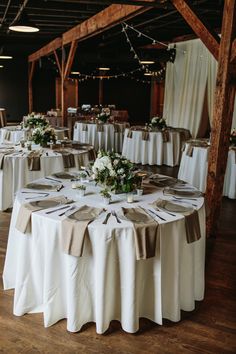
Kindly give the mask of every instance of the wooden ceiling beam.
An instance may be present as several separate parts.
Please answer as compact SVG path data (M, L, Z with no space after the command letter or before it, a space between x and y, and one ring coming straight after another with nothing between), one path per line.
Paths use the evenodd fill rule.
M29 62L40 59L40 57L48 55L59 48L74 41L82 40L95 35L114 26L123 21L133 17L146 11L152 7L146 7L123 5L111 5L97 14L68 31L63 34L62 38L57 38L46 45L28 57ZM147 0L151 6L152 0Z
M183 17L185 20L196 34L202 41L211 53L212 53L216 60L218 60L219 50L220 38L215 31L213 31L205 21L196 14L195 10L188 0L171 0L171 2L176 8Z
M32 54L28 57L28 61L31 62L37 60L42 57L50 54L62 46L62 39L59 37L58 37L40 49L36 52Z
M152 1L150 1L150 7L145 7L130 5L112 5L106 8L82 23L76 26L70 30L64 33L62 37L63 45L65 45L75 40L81 41L95 35L112 27L123 21L127 20L150 9L151 9L151 5Z

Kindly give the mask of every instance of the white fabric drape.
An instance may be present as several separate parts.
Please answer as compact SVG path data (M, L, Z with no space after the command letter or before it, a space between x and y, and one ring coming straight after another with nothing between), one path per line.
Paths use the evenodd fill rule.
M216 60L209 51L208 51L206 55L208 56L208 69L207 88L207 92L208 110L210 125L212 126L213 117L214 101L215 92L216 80L218 65L217 61ZM236 98L235 96L234 110L232 122L232 128L236 128Z
M207 89L207 98L209 118L211 123L213 115L214 98L217 70L217 62L199 38L186 42L182 42L175 44L176 48L176 57L174 63L168 62L167 64L164 101L163 115L167 120L168 125L175 127L182 127L190 130L191 134L196 137L200 126L205 94ZM236 127L236 103L235 105L232 127Z
M204 98L207 80L207 58L205 54L206 50L205 47L199 39L186 42L181 42L176 44L176 57L174 63L167 62L164 107L163 115L166 117L168 125L176 127L188 128L193 136L197 135L201 120Z

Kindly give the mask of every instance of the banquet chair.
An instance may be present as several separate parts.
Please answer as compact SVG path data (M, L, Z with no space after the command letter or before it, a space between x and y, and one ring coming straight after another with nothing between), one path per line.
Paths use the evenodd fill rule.
M14 126L18 123L14 122L7 122L7 117L5 108L0 108L0 128L2 128L8 126Z
M113 116L114 121L120 122L124 122L128 121L129 117L128 112L127 110L112 110L111 113L112 118Z
M5 127L7 124L6 114L6 110L4 108L0 108L0 128Z

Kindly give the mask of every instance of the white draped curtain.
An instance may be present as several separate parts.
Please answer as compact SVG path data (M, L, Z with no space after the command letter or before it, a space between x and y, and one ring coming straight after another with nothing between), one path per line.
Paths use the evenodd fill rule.
M193 137L197 137L201 122L205 96L207 91L208 114L210 122L212 121L214 100L214 95L217 70L217 62L199 38L191 41L176 43L176 57L174 63L168 62L167 64L164 101L163 116L166 117L168 125L175 127L182 127L190 130ZM233 122L232 126L234 127L236 122L236 109L235 109Z

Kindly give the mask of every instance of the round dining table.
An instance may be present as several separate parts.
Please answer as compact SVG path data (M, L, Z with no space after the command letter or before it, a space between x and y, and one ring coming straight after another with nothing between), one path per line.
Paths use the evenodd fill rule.
M182 156L178 176L178 178L187 182L191 184L203 192L206 191L208 160L210 144L203 141L194 140L196 141L186 143ZM236 147L231 146L229 150L228 155L227 163L224 180L223 195L229 197L227 198L236 199Z
M180 213L170 213L158 210L155 215L150 212L154 210L151 204L159 198L169 200L171 196L163 195L163 189L145 182L143 186L144 194L140 196L136 195L133 203L127 203L125 194L112 195L111 203L105 206L99 193L100 189L92 180L85 181L86 191L84 197L77 197L77 193L69 180L63 180L63 190L48 193L47 198L63 196L75 202L32 212L30 228L23 232L16 227L21 217L21 207L30 202L39 205L41 199L45 204L45 197L32 195L29 189L22 189L17 193L12 214L3 277L4 289L14 289L14 298L13 313L17 316L22 316L27 313L43 313L44 327L48 327L63 319L67 319L67 330L73 332L79 331L87 322L96 322L96 333L104 333L109 327L111 320L119 320L124 331L134 333L139 329L139 317L145 317L162 326L164 318L175 322L181 320L181 310L188 311L194 310L196 301L202 300L204 296L205 241L205 207L203 198L178 203L194 207L199 220L201 237L195 242L187 243L185 217ZM88 224L84 244L85 251L78 257L63 250L64 236L63 227L70 217L73 208L83 208L84 206L100 208L101 213ZM157 227L155 248L152 257L137 259L134 224L123 215L122 208L133 208L145 210ZM75 242L78 235L74 235Z
M124 156L132 162L138 164L147 165L161 165L174 166L179 165L181 155L182 141L182 133L176 130L156 131L145 130L145 127L136 128L131 126L131 129L127 129L125 130L122 154Z
M27 133L26 129L22 129L21 126L5 126L0 129L0 144L7 143L9 142L10 143L16 144L20 142L20 140L25 139L26 139Z
M56 151L48 148L42 148L36 145L32 145L32 150L30 151L26 148L22 148L19 146L1 145L0 150L0 210L5 210L12 207L15 195L16 192L30 182L37 178L46 176L54 172L65 171L63 170L77 171L82 166L87 166L92 159L92 156L91 152L94 152L93 147L89 146L83 145L77 149L69 148L58 148ZM69 161L65 160L72 159Z
M0 129L0 144L9 143L17 144L18 143L22 140L26 140L29 135L29 130L20 126L7 126ZM57 136L57 140L62 140L69 137L69 128L65 127L56 127L55 129L54 127L56 138Z
M98 124L93 122L87 121L83 121L79 122L76 122L74 126L74 132L73 139L79 141L83 143L87 143L93 145L96 151L100 150L109 151L121 152L122 151L124 135L125 128L129 127L129 123L125 122L119 123L104 123L106 124L100 123Z

